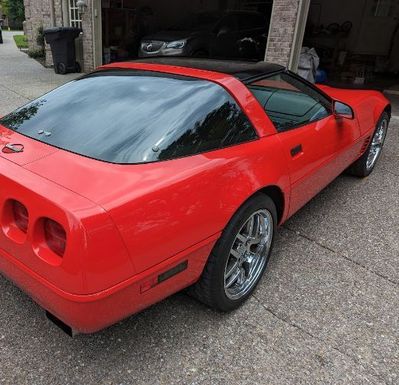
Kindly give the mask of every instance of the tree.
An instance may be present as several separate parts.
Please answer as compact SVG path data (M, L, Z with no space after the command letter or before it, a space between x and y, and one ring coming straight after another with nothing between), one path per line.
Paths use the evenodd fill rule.
M13 28L22 28L22 24L25 19L25 15L24 0L1 0L1 4L2 8L4 14L8 16L10 26Z
M0 17L4 15L8 15L8 6L9 0L0 0L0 4L2 11L2 15L0 15Z

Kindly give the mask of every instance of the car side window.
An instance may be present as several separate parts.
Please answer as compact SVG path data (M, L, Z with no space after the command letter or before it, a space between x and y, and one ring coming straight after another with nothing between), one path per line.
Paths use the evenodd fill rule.
M283 72L256 81L250 84L249 87L255 97L263 107L278 131L284 131L307 124L325 118L331 114L331 104L330 100L305 83L287 73Z

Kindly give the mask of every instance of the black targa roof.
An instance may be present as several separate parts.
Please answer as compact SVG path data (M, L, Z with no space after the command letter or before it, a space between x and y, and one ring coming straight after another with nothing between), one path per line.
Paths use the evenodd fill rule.
M156 57L152 58L145 58L134 60L134 62L143 63L160 64L192 68L206 70L228 74L233 76L244 82L248 82L262 76L274 73L286 69L283 66L271 63L260 61L261 62L242 61L222 60L210 59L190 58L168 57Z

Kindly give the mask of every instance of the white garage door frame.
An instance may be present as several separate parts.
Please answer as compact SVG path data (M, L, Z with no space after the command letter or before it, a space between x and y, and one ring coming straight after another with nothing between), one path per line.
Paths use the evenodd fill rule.
M292 48L291 53L288 64L288 68L293 71L296 72L298 68L300 54L303 43L307 20L310 6L311 0L299 0L299 5L297 18L296 22Z

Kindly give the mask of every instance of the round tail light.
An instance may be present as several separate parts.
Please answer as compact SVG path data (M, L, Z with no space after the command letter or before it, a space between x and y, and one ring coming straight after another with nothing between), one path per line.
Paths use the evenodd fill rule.
M14 222L18 229L22 231L23 233L27 233L29 222L29 216L27 208L21 203L17 201L13 201L12 206L12 211L14 219Z
M48 218L44 220L44 232L45 240L50 250L62 258L64 254L66 246L66 233L64 229L60 224L53 220Z

